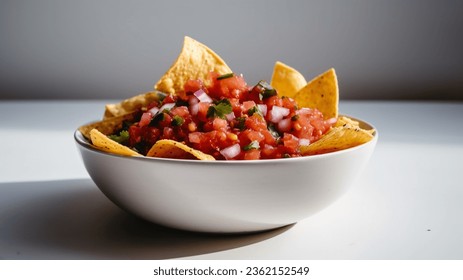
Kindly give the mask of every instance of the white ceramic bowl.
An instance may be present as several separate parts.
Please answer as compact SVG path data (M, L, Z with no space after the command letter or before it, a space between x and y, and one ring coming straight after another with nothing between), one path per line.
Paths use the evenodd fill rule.
M373 140L360 146L332 153L298 158L250 161L209 161L130 157L116 155L100 151L92 147L79 131L75 131L75 138L85 166L92 179L105 195L116 204L127 211L149 221L169 227L192 231L226 233L250 232L271 229L295 223L325 208L342 196L355 181L370 158L377 141L377 131ZM360 121L363 127L373 128L370 124Z

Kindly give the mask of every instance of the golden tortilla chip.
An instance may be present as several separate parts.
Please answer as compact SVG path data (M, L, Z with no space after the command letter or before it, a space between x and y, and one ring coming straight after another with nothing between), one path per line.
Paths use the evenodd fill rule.
M90 138L93 145L100 150L120 155L131 156L142 156L142 155L121 144L107 137L107 136L96 129L92 129L90 132Z
M312 155L333 152L346 149L360 145L365 143L371 140L374 136L371 131L365 130L357 126L353 125L349 123L346 123L341 126L336 126L332 128L321 138L317 141L307 146L300 146L301 154L306 155Z
M102 133L106 135L110 135L123 128L124 122L132 122L139 118L140 114L139 112L133 112L128 114L120 116L108 118L104 119L104 120L92 123L79 127L79 130L85 138L90 139L90 133L92 129L96 129Z
M104 119L121 116L138 110L149 105L151 103L162 99L166 96L164 93L157 91L151 91L146 93L140 94L124 100L117 104L107 104L105 108Z
M175 141L173 140L163 139L156 142L148 152L147 155L149 157L172 158L177 159L189 159L210 160L214 160L216 159L212 156L204 153L198 150L196 150L180 142Z
M348 124L354 127L359 127L360 129L359 122L351 119L345 116L341 116L339 117L338 117L337 121L334 126L337 127L343 126L346 124ZM364 128L363 130L373 135L375 131L375 129L365 130Z
M293 98L307 83L303 75L293 68L281 62L277 61L275 64L272 76L270 85L276 90L279 96L284 96Z
M220 75L233 72L218 55L206 46L199 42L189 37L185 36L182 51L173 65L155 85L155 89L167 93L177 94L181 95L184 94L184 86L187 81L191 79L197 79L206 80L211 71L217 72Z
M334 126L337 127L342 126L346 124L349 124L353 126L359 126L359 122L351 119L345 116L339 116L337 120L337 121Z
M313 79L294 96L294 98L300 107L316 108L323 113L325 119L333 118L338 116L338 111L339 95L338 84L335 70L332 68Z

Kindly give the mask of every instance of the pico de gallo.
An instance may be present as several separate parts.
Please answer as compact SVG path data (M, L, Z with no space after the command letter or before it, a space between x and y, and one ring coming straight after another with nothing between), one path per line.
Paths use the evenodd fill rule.
M111 138L145 155L155 142L161 139L169 139L182 142L191 147L211 155L218 160L249 160L300 157L299 147L316 141L336 123L336 118L324 120L323 114L315 108L300 108L292 98L278 96L276 91L266 81L261 81L253 86L248 86L243 76L230 73L223 75L211 72L206 80L189 80L185 83L183 92L173 95L167 95L143 109L137 122L126 124L122 131Z

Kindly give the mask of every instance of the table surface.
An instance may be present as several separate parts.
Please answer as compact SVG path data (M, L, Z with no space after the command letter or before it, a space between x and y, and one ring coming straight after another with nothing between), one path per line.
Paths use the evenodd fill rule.
M463 149L463 103L439 102L345 101L340 103L340 112L366 120L374 124L379 132L379 141L369 164L349 192L328 208L296 224L263 233L238 235L214 235L185 232L165 228L133 217L112 204L98 189L87 174L73 139L73 130L81 124L101 117L104 104L111 101L0 101L0 259L281 259L463 259L463 187L462 183Z

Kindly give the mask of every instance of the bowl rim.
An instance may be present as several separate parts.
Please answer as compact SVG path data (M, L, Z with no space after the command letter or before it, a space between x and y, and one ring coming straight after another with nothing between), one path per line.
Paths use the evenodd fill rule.
M140 156L128 156L102 151L93 146L83 135L78 129L75 130L74 137L75 142L81 147L96 153L108 156L132 160L153 161L176 163L202 164L211 165L244 165L267 164L272 164L286 162L318 160L316 159L331 157L344 153L348 153L361 148L374 142L377 142L379 136L377 128L370 123L360 119L346 115L339 115L347 117L359 122L362 128L370 129L374 129L373 138L369 141L360 145L342 150L321 154L291 158L268 159L250 160L205 160L185 159L163 158Z

